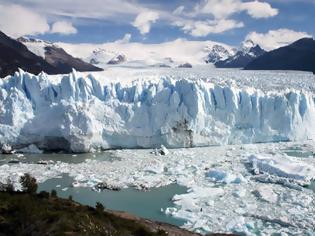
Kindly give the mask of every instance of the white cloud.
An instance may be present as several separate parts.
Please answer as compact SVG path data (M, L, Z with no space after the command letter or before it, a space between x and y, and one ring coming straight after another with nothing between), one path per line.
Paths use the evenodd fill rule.
M51 15L65 17L81 18L96 19L111 19L119 22L133 19L136 15L148 9L139 4L135 1L125 0L94 0L90 1L84 0L56 0L52 1L32 0L9 0L21 5L26 6L31 4L33 8L40 12L47 15ZM8 1L6 0L0 0L0 1Z
M253 18L257 19L260 18L265 18L272 17L278 14L278 10L272 7L269 3L256 1L258 0L244 2L241 0L202 0L200 3L196 4L193 10L189 13L184 11L184 7L181 6L175 9L173 12L176 16L181 16L181 19L175 19L173 25L180 27L184 32L197 37L206 36L210 34L216 34L225 32L234 29L244 27L244 23L236 20L232 18L233 15L244 11Z
M63 21L56 21L52 26L51 33L57 33L67 35L71 34L75 34L77 33L77 29L73 26L71 22Z
M278 9L272 8L270 4L268 3L253 1L254 2L250 2L242 3L240 8L246 10L249 15L254 18L267 18L275 16L278 14Z
M204 14L208 14L212 15L216 19L226 19L234 14L239 13L245 10L251 17L256 18L265 18L272 17L278 14L278 10L274 8L268 3L264 2L260 2L256 0L255 1L243 2L240 0L204 0L201 4L197 4L195 8L195 15Z
M301 38L308 37L312 37L311 35L305 32L299 32L288 29L279 29L275 30L271 30L266 33L262 33L252 32L247 35L245 40L251 40L255 43L260 45L260 46L266 50L272 50L281 47L285 46Z
M239 10L239 6L241 2L238 0L205 0L195 6L195 15L204 14L211 15L216 19L224 19L235 13Z
M132 24L135 27L140 31L140 33L144 35L145 34L149 33L151 26L151 24L157 21L159 17L159 15L157 12L151 11L145 11L138 14L138 15Z
M130 33L126 33L123 38L115 41L115 43L121 44L125 44L130 42L131 36L131 34Z
M0 5L0 30L9 35L13 37L17 37L25 35L31 35L42 34L48 32L50 28L46 19L46 18L37 13L26 8L18 5L12 4L14 5Z
M173 14L177 15L181 15L183 12L185 8L185 7L181 5L182 6L177 7L173 12Z
M219 19L221 20L205 21L195 21L179 22L175 22L175 25L181 27L184 32L196 37L199 37L206 36L211 33L220 33L236 28L240 28L244 26L243 22L238 22L234 20L230 19Z
M81 0L76 0L74 5L74 0L57 0L51 1L29 0L11 0L9 1L18 4L22 7L32 6L33 11L41 14L49 19L53 19L56 21L62 21L70 17L72 22L77 21L81 24L86 19L93 19L104 20L121 24L130 24L138 29L142 35L149 34L152 24L159 20L163 24L175 25L188 34L195 36L206 36L209 34L215 34L242 27L245 24L232 17L239 12L245 12L254 19L271 17L278 14L278 10L274 8L268 3L264 1L252 0L198 0L196 5L193 0L186 5L179 5L173 9L165 8L163 4L155 3L145 3L139 0L95 0L91 1ZM66 34L75 32L73 25L64 26L53 29L53 32L57 32ZM27 24L27 27L36 30L33 26L33 22L42 22L46 23L46 29L38 30L34 34L50 31L46 19L42 16L42 21L36 20L32 20L32 22ZM0 24L7 21L8 18L3 18ZM8 0L0 0L0 4L4 2Z

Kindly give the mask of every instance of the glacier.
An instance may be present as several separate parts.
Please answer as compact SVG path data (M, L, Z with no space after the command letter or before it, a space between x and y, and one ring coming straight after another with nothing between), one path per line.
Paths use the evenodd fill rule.
M149 71L141 72L131 78L125 70L119 76L127 78L111 79L112 72L84 74L75 71L66 75L50 76L44 73L35 76L21 70L13 75L0 80L0 145L9 144L15 149L21 149L33 144L42 150L62 150L70 152L90 152L100 149L131 148L155 148L164 145L171 148L284 141L298 141L315 139L315 120L314 89L298 80L296 84L283 82L283 87L268 87L268 83L258 87L250 80L233 79L233 71L227 71L232 75L230 80L223 80L219 75L215 78L206 73L200 76L192 70L179 69L173 73L162 70L154 74ZM314 76L308 75L308 81L314 81ZM251 81L252 87L247 85Z

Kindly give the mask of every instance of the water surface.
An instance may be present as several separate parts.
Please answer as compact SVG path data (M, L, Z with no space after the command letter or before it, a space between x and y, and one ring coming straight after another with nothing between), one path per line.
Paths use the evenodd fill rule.
M185 221L173 218L164 214L161 210L173 206L171 199L175 194L181 194L187 192L186 188L176 184L172 184L164 187L150 189L149 191L140 191L130 188L119 190L121 191L104 190L100 192L95 191L90 188L82 187L72 187L73 179L67 175L63 175L62 178L58 178L50 179L39 185L38 191L42 191L44 190L49 192L53 189L57 190L58 197L67 198L71 195L73 200L85 205L95 206L96 202L100 202L107 208L112 210L125 211L138 216L157 221L164 222L179 226L183 225Z

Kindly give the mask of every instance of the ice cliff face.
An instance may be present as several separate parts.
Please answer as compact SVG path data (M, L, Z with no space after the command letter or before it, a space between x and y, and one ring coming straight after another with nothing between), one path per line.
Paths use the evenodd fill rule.
M91 75L84 77L74 72L54 81L45 74L35 76L21 71L13 76L0 81L0 144L9 144L16 148L22 148L31 144L37 145L40 149L53 150L62 150L77 152L87 152L99 148L116 148L155 147L163 144L169 147L185 147L294 140L315 139L315 126L314 93L307 91L287 90L283 92L270 91L266 92L252 88L238 88L234 86L220 86L206 80L198 79L194 80L186 78L180 79L173 79L167 76L155 81L145 80L136 80L129 83L112 82L104 83Z

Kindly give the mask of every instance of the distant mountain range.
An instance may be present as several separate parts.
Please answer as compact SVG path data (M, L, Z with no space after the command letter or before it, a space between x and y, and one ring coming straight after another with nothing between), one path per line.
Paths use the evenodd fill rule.
M47 62L54 67L57 68L58 73L68 73L72 71L72 67L78 71L102 71L103 69L97 67L78 58L76 58L69 54L62 48L55 44L46 41L24 37L21 37L16 40L22 43L31 51L38 56L42 57Z
M177 40L172 42L159 45L149 45L136 43L124 44L83 45L59 43L58 44L36 39L21 37L16 40L9 37L0 31L0 77L12 74L20 68L31 73L37 74L43 71L49 74L63 74L71 72L73 68L79 71L100 71L111 65L124 64L137 67L164 67L175 68L184 66L190 68L203 63L213 64L217 68L243 68L247 70L300 70L315 72L315 41L310 38L301 39L290 45L268 52L264 50L258 45L249 40L244 42L238 49L225 44L211 41L193 41ZM185 48L185 51L180 51L179 48Z
M220 60L214 63L216 67L221 68L243 68L249 64L250 62L264 54L266 51L262 49L259 45L253 43L252 41L248 40L243 43L240 49L237 50L234 55L230 55L227 59L223 60Z
M102 70L79 59L75 58L68 54L61 48L59 48L53 45L49 45L46 43L45 47L37 51L37 52L41 51L43 55L38 55L31 50L23 43L31 43L32 40L37 46L38 41L25 38L21 38L17 40L11 38L2 32L0 30L0 77L4 77L8 75L12 74L20 68L33 74L37 74L43 71L49 74L59 74L68 73L72 71L72 67L79 71L97 71ZM44 41L40 44L43 45Z
M208 50L208 55L205 61L207 63L214 63L212 64L218 63L218 62L227 60L235 54L235 49L228 48L222 45L221 45L216 44L211 47L208 47L204 50Z
M314 39L310 38L303 38L287 46L276 49L272 51L268 52L249 63L245 68L247 70L293 70L310 71L315 73L315 43Z

